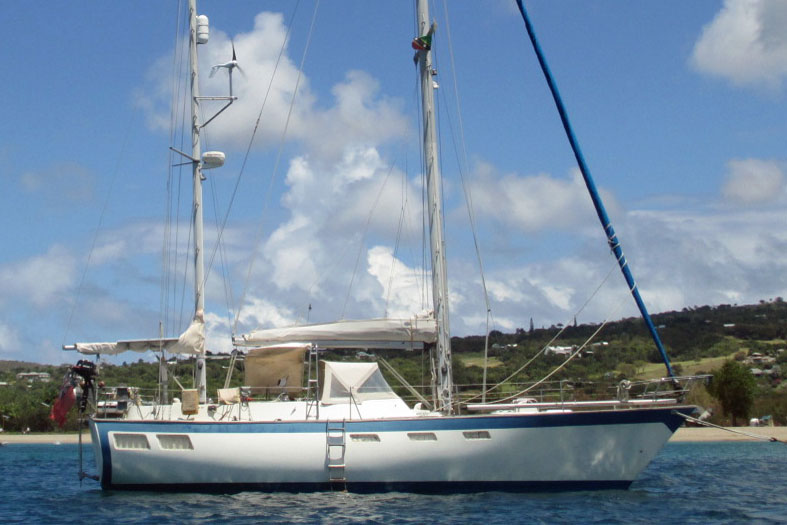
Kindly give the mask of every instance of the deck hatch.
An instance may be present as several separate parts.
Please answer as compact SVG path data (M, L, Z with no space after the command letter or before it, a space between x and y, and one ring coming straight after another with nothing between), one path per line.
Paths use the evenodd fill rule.
M113 436L116 450L148 450L150 447L147 436L144 434L120 433L115 433Z

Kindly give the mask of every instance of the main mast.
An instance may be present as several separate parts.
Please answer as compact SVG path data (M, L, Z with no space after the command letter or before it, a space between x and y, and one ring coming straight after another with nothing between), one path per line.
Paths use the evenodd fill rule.
M199 86L197 44L197 21L196 0L189 0L190 38L189 37L190 54L191 115L192 137L193 196L194 259L194 288L195 296L194 321L204 322L204 265L203 242L202 170L200 161L201 155L199 111ZM195 376L195 387L198 391L200 404L207 403L206 385L205 347L204 343L197 358L197 368Z
M417 50L416 56L420 74L423 121L423 141L424 159L426 171L431 255L434 311L438 329L436 346L437 350L438 408L448 413L453 412L452 395L453 390L450 339L449 311L443 227L442 198L442 186L438 160L438 152L434 95L435 84L433 77L436 73L432 66L431 53L431 41L436 25L430 25L427 0L418 0L417 7L418 36L412 44Z

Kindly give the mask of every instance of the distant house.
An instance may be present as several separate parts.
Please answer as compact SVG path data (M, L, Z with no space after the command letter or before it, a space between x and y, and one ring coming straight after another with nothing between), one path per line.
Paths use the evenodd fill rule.
M548 354L553 354L558 355L569 356L576 348L576 346L547 346L545 353Z
M776 358L771 356L766 356L760 353L755 352L745 359L745 362L752 364L771 365L776 362Z
M17 381L22 381L26 380L28 383L39 382L49 382L51 378L49 373L43 372L26 372L22 373L18 373L16 376Z

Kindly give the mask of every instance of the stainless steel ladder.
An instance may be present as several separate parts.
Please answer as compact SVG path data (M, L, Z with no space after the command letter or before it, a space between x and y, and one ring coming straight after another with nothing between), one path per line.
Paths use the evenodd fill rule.
M346 483L346 467L345 462L346 440L346 433L345 420L339 421L327 421L326 428L326 445L327 462L329 477L329 481L333 484L340 485L342 489Z
M306 419L312 416L312 411L314 411L313 415L314 419L319 419L319 397L320 393L319 376L319 358L318 349L315 345L311 345L309 349L307 380Z

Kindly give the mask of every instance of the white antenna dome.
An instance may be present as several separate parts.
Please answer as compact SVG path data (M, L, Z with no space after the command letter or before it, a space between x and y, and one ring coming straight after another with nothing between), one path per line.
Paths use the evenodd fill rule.
M209 18L205 15L198 15L196 18L196 23L197 27L196 34L196 40L198 44L206 44L209 39Z
M225 159L225 155L223 152L215 151L207 151L202 154L202 169L211 169L220 167L224 165Z

